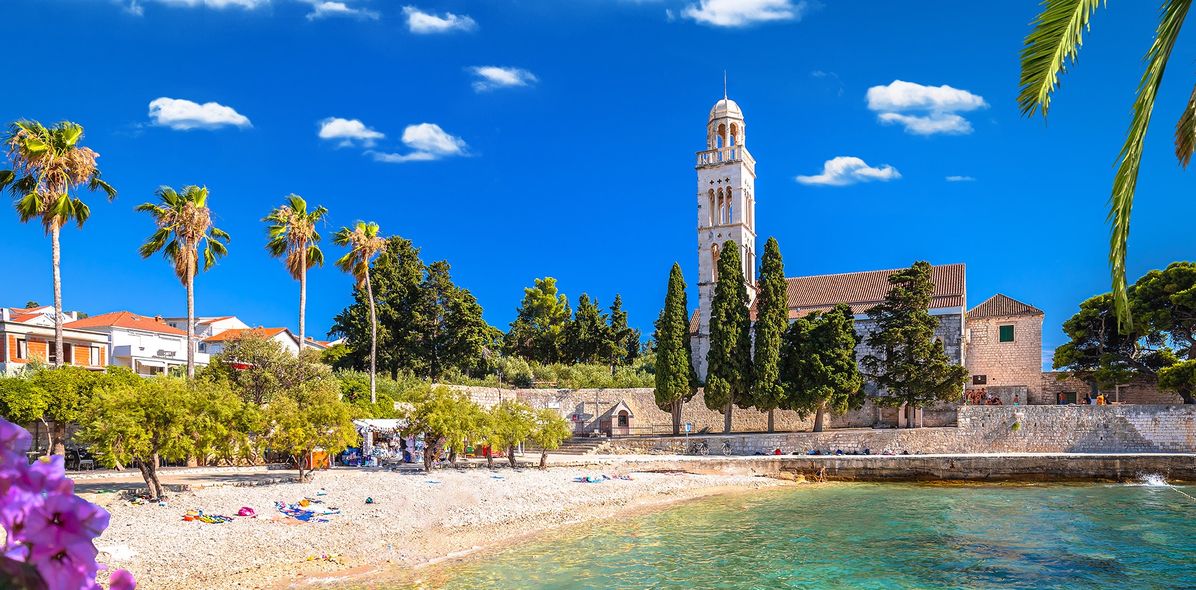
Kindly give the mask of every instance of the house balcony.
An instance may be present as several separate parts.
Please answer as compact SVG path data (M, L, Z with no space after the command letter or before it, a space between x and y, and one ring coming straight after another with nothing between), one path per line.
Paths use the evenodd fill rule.
M711 149L697 152L696 167L699 168L717 166L725 163L738 162L744 162L754 173L755 160L744 146L727 146L727 147Z

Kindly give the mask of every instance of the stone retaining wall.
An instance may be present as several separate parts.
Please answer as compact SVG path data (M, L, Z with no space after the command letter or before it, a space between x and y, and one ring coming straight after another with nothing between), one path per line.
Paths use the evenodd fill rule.
M1157 453L1161 452L1196 453L1196 406L1128 406L966 406L959 408L959 427L904 429L831 429L822 433L804 432L760 434L705 435L686 437L639 437L617 438L612 441L616 451L624 453L685 453L694 442L706 441L712 455L721 453L723 442L729 442L735 455L771 454L777 448L787 455L815 450L823 452L850 452L931 454L938 453Z

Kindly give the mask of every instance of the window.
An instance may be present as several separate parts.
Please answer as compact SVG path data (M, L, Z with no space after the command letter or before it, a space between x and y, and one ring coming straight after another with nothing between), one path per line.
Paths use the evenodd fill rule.
M986 375L973 375L972 380L972 385L985 385L987 382Z
M1012 342L1015 340L1014 331L1014 325L1001 325L999 328L999 342Z
M97 346L92 346L89 350L89 366L95 367L100 365L100 348Z
M28 353L28 344L26 339L17 339L14 359L25 360L29 358Z

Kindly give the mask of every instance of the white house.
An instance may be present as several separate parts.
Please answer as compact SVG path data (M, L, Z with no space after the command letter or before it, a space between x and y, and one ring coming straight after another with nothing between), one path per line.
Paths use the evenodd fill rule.
M121 311L81 319L66 324L67 328L107 334L109 342L109 354L110 364L129 368L141 375L157 375L167 373L175 367L185 368L187 359L186 332L168 324L160 317L149 317ZM195 361L197 365L207 365L209 358L208 354L196 350Z
M299 350L299 338L286 327L266 328L261 326L256 328L237 328L224 330L214 335L203 339L199 344L201 350L210 355L220 354L229 342L246 336L257 337L275 341L286 351L297 357ZM313 341L309 341L308 346L314 347Z
M204 316L195 318L195 335L198 342L231 329L247 329L251 327L235 316ZM169 317L162 320L167 324L182 331L186 331L187 317Z

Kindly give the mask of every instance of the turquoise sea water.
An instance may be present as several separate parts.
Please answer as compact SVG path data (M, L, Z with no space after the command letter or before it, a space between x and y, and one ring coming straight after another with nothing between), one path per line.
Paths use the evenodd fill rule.
M1126 485L989 485L823 484L697 501L661 512L592 525L446 569L415 587L455 589L910 588L1196 588L1196 502L1164 486ZM1189 494L1196 496L1196 488L1180 487Z

